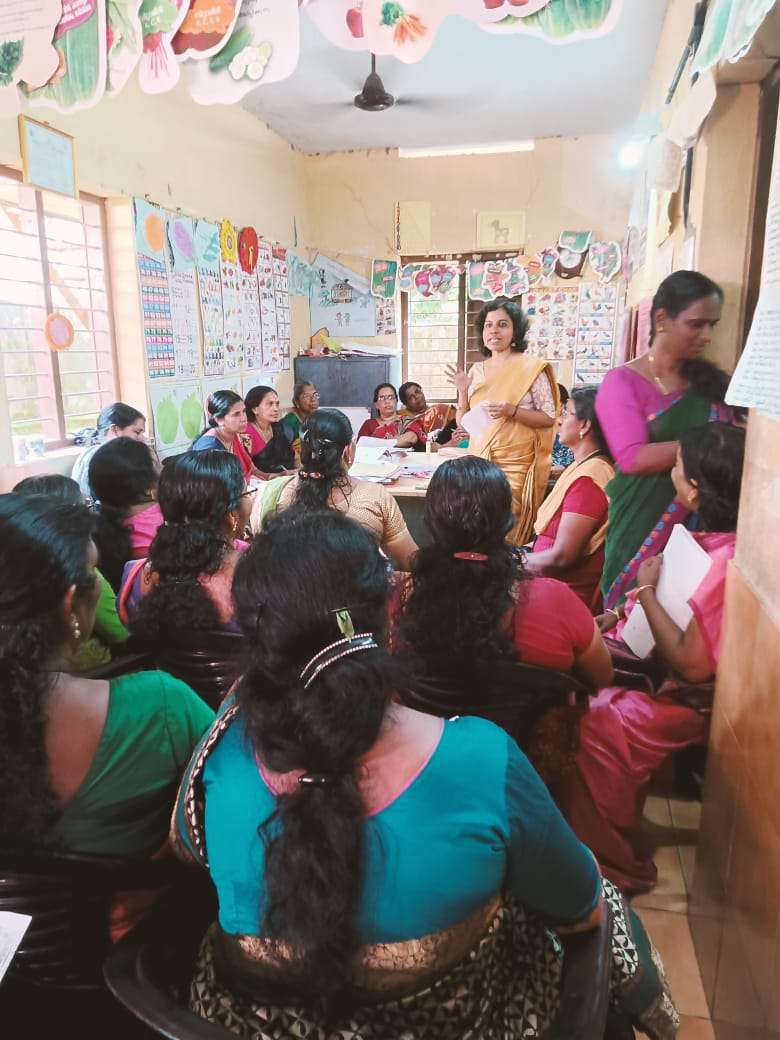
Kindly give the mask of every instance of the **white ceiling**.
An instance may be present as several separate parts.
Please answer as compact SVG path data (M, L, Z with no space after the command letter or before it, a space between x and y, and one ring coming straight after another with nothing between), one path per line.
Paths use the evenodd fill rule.
M458 17L445 19L427 56L415 64L404 64L391 57L378 58L378 70L388 91L401 103L386 112L364 113L351 104L370 68L370 54L339 49L327 41L304 13L301 17L301 55L296 71L286 81L257 88L242 105L300 150L308 153L391 147L422 147L484 143L517 139L619 132L628 128L637 116L659 37L668 0L624 0L624 9L616 27L608 36L561 46L524 35L493 35Z

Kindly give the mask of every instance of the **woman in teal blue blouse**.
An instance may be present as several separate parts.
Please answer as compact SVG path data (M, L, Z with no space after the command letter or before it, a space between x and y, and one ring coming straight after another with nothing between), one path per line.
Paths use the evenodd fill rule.
M388 593L387 566L367 532L340 513L302 514L293 508L271 520L238 565L234 586L235 613L252 648L251 662L192 761L182 786L174 822L174 841L183 857L208 865L219 899L219 918L204 938L191 991L191 1006L202 1016L249 1038L334 1035L375 1040L544 1036L558 1009L562 949L549 925L560 931L585 930L599 922L604 898L609 898L621 937L622 980L613 997L653 1037L673 1037L675 1014L640 926L567 825L524 755L502 729L475 717L447 721L402 707L393 696L404 680L398 663L384 648Z

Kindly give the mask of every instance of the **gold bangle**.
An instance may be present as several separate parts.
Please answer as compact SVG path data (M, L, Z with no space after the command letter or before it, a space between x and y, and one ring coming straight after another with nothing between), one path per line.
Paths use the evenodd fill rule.
M617 618L618 622L621 618L619 611L612 608L605 608L605 613L611 613Z
M645 585L638 587L636 591L638 596L642 591L649 589L656 590L656 586L649 584L645 584Z

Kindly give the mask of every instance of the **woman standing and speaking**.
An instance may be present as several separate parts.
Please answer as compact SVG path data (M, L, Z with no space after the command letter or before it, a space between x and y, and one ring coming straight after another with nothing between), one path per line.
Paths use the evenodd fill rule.
M471 440L470 453L495 462L504 471L512 490L512 510L515 522L507 540L514 544L524 544L531 535L537 510L543 499L549 475L555 422L558 409L558 388L552 367L543 359L525 357L528 321L519 305L501 296L483 307L476 319L476 327L482 338L485 361L474 364L468 372L450 365L446 371L458 392L457 419L460 424L464 415L481 404L491 421L485 430Z

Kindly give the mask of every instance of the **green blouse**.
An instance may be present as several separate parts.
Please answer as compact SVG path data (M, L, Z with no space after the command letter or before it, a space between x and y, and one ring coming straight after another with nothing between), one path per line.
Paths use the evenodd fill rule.
M48 839L66 851L84 854L99 854L145 858L160 849L166 840L178 782L196 744L214 719L214 712L186 684L164 672L152 671L122 676L110 681L109 703L103 734L85 779L49 833Z
M524 903L557 923L576 922L586 917L595 906L602 886L595 861L563 819L543 783L514 741L502 729L481 718L465 717L445 722L439 744L424 768L397 798L365 821L366 863L359 927L361 943L392 943L439 932L464 920L504 889ZM205 835L210 874L218 892L220 925L227 933L259 935L265 910L264 847L257 828L276 809L276 798L264 781L239 714L209 754L202 776L205 799ZM191 849L183 819L180 798L176 826L180 842Z

